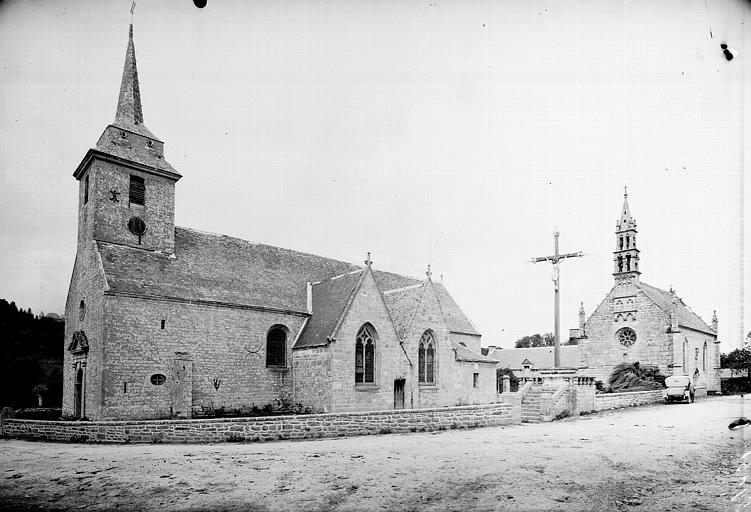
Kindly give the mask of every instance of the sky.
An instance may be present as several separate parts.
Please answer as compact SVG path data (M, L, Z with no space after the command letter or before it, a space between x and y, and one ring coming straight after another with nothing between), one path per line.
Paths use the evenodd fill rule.
M531 2L461 1L210 1L202 10L189 1L137 1L133 22L145 125L165 143L165 158L184 176L176 185L176 224L361 264L370 250L375 268L423 278L428 263L483 334L483 344L510 347L520 336L553 330L552 265L529 263L533 257L551 254L557 228L562 252L584 251L585 257L561 263L561 332L577 327L580 302L589 315L613 286L614 229L627 184L631 211L637 222L642 281L677 292L707 323L717 309L723 352L735 349L751 326L751 307L743 308L750 286L749 180L742 176L748 165L749 82L745 74L751 49L747 34L748 4L734 1L579 1ZM75 254L78 190L72 172L114 117L130 21L130 0L105 2L5 0L0 7L0 296L37 312L63 312ZM728 62L719 45L727 43L735 58Z

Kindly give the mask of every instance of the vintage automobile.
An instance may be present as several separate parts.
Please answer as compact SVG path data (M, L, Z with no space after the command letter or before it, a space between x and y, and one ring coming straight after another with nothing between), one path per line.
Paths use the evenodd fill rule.
M678 400L679 401L685 400L688 403L694 402L695 394L695 390L691 379L687 376L682 376L670 376L665 379L665 384L666 388L664 392L664 398L666 403Z

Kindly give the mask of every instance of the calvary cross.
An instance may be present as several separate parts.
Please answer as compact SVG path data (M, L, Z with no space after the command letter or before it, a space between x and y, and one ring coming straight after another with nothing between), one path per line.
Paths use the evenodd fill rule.
M555 251L552 256L539 257L531 259L533 263L549 261L553 264L553 274L552 278L554 286L555 300L555 333L554 356L554 368L560 368L560 316L559 279L560 275L559 266L560 261L567 258L580 257L584 257L582 252L559 254L559 231L554 231L554 247Z

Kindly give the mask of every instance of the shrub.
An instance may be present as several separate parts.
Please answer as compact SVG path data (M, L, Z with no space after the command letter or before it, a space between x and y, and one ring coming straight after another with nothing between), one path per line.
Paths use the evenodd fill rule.
M653 365L647 365L641 366L639 362L633 363L621 363L615 367L609 379L610 386L614 392L662 389L664 385L665 376L661 374L658 368Z

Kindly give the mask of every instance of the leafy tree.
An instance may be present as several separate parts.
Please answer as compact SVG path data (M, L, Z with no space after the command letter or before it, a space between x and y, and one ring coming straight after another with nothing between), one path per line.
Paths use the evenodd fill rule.
M721 354L721 367L731 369L734 376L751 376L751 348L742 348L740 349L736 349L728 354Z
M497 382L497 389L500 393L502 389L502 377L506 375L510 377L510 391L514 391L518 390L518 380L514 373L510 368L506 367L507 368L497 368L496 372Z
M524 336L516 341L515 346L517 348L528 348L549 346L553 346L555 342L555 336L551 333L547 333L542 335L538 333L533 335Z
M60 406L62 398L62 371L64 344L64 322L47 317L35 317L30 309L18 308L15 303L0 299L0 372L0 408L7 406L14 408L34 407L39 405L39 395L43 395L45 405L53 407Z

